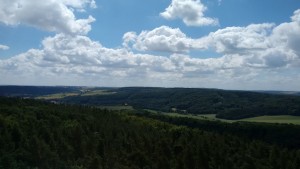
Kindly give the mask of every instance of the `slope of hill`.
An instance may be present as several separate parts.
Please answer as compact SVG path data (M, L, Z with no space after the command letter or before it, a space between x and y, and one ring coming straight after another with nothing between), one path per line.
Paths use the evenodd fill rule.
M16 96L37 98L66 103L102 106L129 105L137 109L148 109L165 112L171 112L195 114L216 114L216 118L229 119L233 120L266 115L287 115L300 116L300 96L287 94L280 92L275 92L268 93L244 91L233 91L214 89L184 88L162 88L138 87L116 88L95 88L73 87L41 87L19 86L0 86L0 95L9 96Z
M79 91L80 87L72 87L54 86L0 86L0 96L8 96L13 97L11 96L22 97L34 97L43 95L47 95L51 94L60 93L75 92Z
M103 95L84 97L67 97L63 99L64 102L94 105L117 105L126 104L136 107L134 108L149 109L165 112L174 112L196 114L217 114L217 118L232 119L238 119L266 115L291 115L300 116L300 97L292 95L278 95L263 93L244 91L230 91L214 89L204 89L182 88L120 88L110 90L115 94L107 95Z

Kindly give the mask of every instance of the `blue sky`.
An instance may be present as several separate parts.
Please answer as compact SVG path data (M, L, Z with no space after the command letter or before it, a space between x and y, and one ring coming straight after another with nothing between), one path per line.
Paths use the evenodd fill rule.
M152 86L175 87L199 87L252 90L300 90L300 49L298 45L300 41L300 1L296 0L221 0L126 0L52 0L48 2L18 0L12 1L0 0L1 7L0 18L0 84L35 85L75 85L98 86Z

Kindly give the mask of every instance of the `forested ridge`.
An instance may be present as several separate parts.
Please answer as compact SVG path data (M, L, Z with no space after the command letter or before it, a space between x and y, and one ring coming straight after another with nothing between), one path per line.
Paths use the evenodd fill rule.
M53 94L58 94L61 98L52 99L52 101L71 104L81 104L95 106L104 106L108 105L112 106L121 105L130 105L137 109L149 109L164 112L172 112L194 114L216 114L217 118L234 120L266 115L287 115L300 116L300 99L299 92L253 91L240 91L213 89L189 88L166 88L144 87L107 88L93 87L70 87L58 86L54 87L24 86L0 86L0 96L14 96L30 98L44 98L39 96L45 96ZM84 95L87 90L94 94ZM293 94L285 94L287 93L295 93ZM98 91L104 91L102 93Z
M241 119L251 117L266 115L291 115L300 116L300 96L263 93L246 91L233 91L214 89L182 88L157 88L129 87L127 88L112 89L110 90L116 94L109 95L89 96L81 96L67 97L61 100L64 102L80 104L97 105L120 105L125 103L135 107L135 108L150 109L165 112L170 112L175 109L180 113L184 112L191 114L217 114L217 118L230 119Z
M10 85L12 86L0 86L0 96L5 96L28 97L34 97L44 95L46 95L58 93L64 92L62 93L69 92L73 92L77 91L81 89L80 87L76 87L52 86L16 86Z
M237 136L246 139L250 139L260 140L272 144L276 144L282 148L295 149L300 149L300 125L286 124L263 123L243 122L235 122L231 123L219 121L203 120L196 119L188 117L167 116L163 114L152 113L145 110L139 110L144 113L136 115L139 116L146 117L169 123L176 125L181 125L189 127L217 133L222 134L228 134Z
M296 169L300 168L300 150L295 148L286 148L276 144L272 144L249 137L245 138L235 134L203 130L199 127L195 128L176 125L138 114L128 112L103 110L93 107L75 105L53 104L34 100L0 97L0 168L15 169L19 168L26 169L36 168L43 169L137 169Z

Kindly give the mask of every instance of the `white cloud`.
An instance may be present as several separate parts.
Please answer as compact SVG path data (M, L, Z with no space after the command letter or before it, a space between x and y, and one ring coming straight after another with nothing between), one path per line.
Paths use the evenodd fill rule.
M124 34L123 37L123 46L126 48L130 48L130 45L136 41L137 37L137 36L136 32L128 32Z
M228 56L232 55L236 55L243 60L243 66L259 68L271 68L288 67L299 66L300 58L300 51L299 47L300 41L300 26L298 18L300 15L300 10L296 10L291 18L291 22L283 23L276 26L276 25L268 23L258 24L252 24L248 26L244 27L228 27L209 34L206 38L206 42L208 42L208 46L213 49L217 52Z
M299 59L300 55L300 50L299 46L300 42L300 10L296 10L291 18L293 22L283 23L274 28L272 36L270 38L274 44L274 47L276 44L276 48L284 48L288 53L290 49L291 50L298 56Z
M166 8L164 12L160 13L160 15L164 18L169 20L178 19L182 19L184 23L188 26L200 26L211 25L215 25L219 24L217 19L204 16L204 12L208 9L207 8L200 0L172 0L171 5Z
M90 8L97 8L97 6L95 0L62 0L62 1L65 5L70 6L77 9L85 9L88 4Z
M291 17L292 21L297 23L300 24L300 9L299 9L295 11L293 16Z
M10 49L9 46L3 45L0 44L0 50L9 50Z
M131 43L133 47L133 48L140 51L155 51L175 53L183 53L188 52L192 49L198 49L202 50L208 48L204 39L198 40L187 37L179 28L171 28L167 26L162 26L149 31L143 31L138 35L134 32L129 32L123 35L123 42L124 40L123 46L128 47Z
M84 36L75 36L75 37L62 34L55 35L57 36L47 38L42 42L43 46L44 60L56 63L66 64L70 64L91 65L101 63L96 57L100 51L95 50L101 48L101 44L97 42L91 41L88 37Z
M208 37L210 42L210 46L212 46L217 52L225 54L246 54L250 52L250 53L256 51L264 50L270 47L270 43L268 39L267 38L269 35L274 25L272 24L253 24L246 27L228 27L209 34Z
M80 10L84 10L87 4L90 4L94 7L96 7L94 1L90 0L77 0L73 1L69 0L51 0L47 1L33 0L9 0L11 1L4 0L0 0L1 5L0 8L0 22L1 22L7 25L16 25L23 24L31 26L48 31L69 34L87 34L91 29L90 23L94 22L95 20L91 15L86 19L76 19L72 9Z

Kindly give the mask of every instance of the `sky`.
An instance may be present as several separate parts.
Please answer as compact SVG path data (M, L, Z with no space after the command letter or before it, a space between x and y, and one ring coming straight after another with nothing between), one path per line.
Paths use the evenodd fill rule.
M137 86L213 88L240 90L273 90L300 91L300 0L294 0L142 0L49 0L45 1L35 0L0 0L0 85L32 85L97 86L114 87Z

